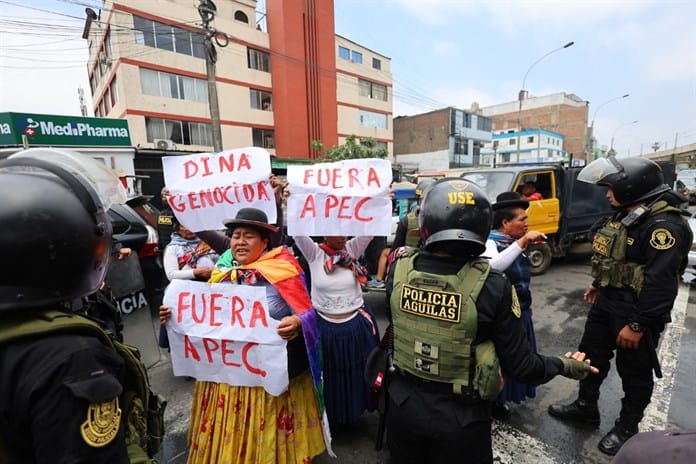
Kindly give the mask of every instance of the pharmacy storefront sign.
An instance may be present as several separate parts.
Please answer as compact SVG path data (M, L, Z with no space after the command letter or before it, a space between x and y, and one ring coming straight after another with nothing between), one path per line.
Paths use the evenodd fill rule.
M131 146L131 141L127 120L121 119L102 118L14 113L0 113L0 145L23 145L23 135L29 145L74 146Z

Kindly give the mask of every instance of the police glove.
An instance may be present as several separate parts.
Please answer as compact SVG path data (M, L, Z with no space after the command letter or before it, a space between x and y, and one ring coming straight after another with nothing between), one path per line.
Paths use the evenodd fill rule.
M565 377L577 380L581 380L587 377L590 372L591 365L589 361L581 361L563 356L557 356L562 361L563 365L563 371L561 375Z

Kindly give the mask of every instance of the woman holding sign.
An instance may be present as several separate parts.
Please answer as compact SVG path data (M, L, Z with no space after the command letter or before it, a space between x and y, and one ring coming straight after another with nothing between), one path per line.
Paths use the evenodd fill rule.
M294 236L295 243L308 262L312 279L311 295L313 304L319 316L318 323L322 339L324 362L324 390L327 413L332 426L352 423L358 419L364 411L373 409L370 400L370 390L364 380L363 374L368 355L379 342L379 334L375 317L365 304L361 287L365 284L368 276L367 271L358 261L373 237L363 236L349 240L344 236L325 236L322 244L317 244L308 236Z
M315 316L299 264L284 246L270 249L270 235L278 230L269 224L265 212L254 208L242 208L234 219L223 221L231 232L230 249L221 256L209 282L226 282L239 285L261 286L265 288L268 307L271 317L280 321L276 333L287 342L289 386L286 391L277 397L266 392L263 387L238 386L199 380L195 386L191 415L188 464L245 463L273 463L304 464L324 451L330 439L320 396L321 382L319 337ZM170 318L170 309L162 306L159 319L164 323Z

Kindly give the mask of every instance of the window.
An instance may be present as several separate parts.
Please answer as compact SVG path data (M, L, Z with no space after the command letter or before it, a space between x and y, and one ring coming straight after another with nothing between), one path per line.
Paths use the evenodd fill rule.
M338 47L338 52L339 58L347 60L350 60L350 51L348 48L341 46Z
M184 121L145 117L146 127L147 141L152 142L156 139L168 139L178 144L212 146L212 132L210 124Z
M509 138L509 145L516 145L516 140L515 138L511 138L510 140Z
M207 84L205 80L175 74L152 70L144 68L140 68L141 89L143 94L205 103L208 101Z
M133 15L134 26L135 42L142 45L170 51L200 58L204 58L204 51L203 38L200 34Z
M251 108L256 109L267 111L272 111L272 97L271 93L260 90L250 89L250 102Z
M359 117L360 125L366 127L373 127L383 129L387 129L387 118L386 114L379 113L362 110L359 110Z
M111 111L112 103L110 91L110 87L109 89L108 87L104 93L103 98L105 111L105 115L107 115Z
M274 138L274 130L252 128L253 147L254 146L265 148L271 148L271 149L275 147Z
M527 139L527 143L533 143L534 141L534 136L528 136Z
M460 136L454 136L454 154L461 155L468 155L468 139Z
M374 69L381 70L381 60L376 58L373 58L372 61L372 66Z
M383 85L375 83L361 79L359 79L359 91L361 96L363 96L384 101L387 101L387 87Z
M250 69L254 69L266 72L270 72L270 55L267 53L256 49L248 48L247 50L248 62L248 66Z
M477 116L477 129L482 131L491 132L492 128L492 120L489 118L481 116Z
M234 19L238 21L243 22L248 24L248 18L246 14L242 11L241 10L237 10L234 15Z
M351 61L354 63L358 64L362 64L363 60L363 54L354 50L353 50L351 54Z

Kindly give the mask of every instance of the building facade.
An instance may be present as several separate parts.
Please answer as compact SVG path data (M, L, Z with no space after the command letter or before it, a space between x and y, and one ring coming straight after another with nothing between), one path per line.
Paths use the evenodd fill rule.
M341 143L347 136L372 137L392 152L392 81L389 58L335 34L333 4L331 0L304 0L300 1L266 0L266 11L257 22L257 0L215 0L217 10L212 24L217 32L213 41L217 53L216 78L223 148L261 146L281 159L312 159L321 155L313 149L312 141L319 140L326 148ZM128 119L132 141L139 148L168 154L209 151L213 146L202 20L195 5L189 0L105 0L98 18L87 18L83 36L89 43L88 69L95 116Z
M480 154L483 144L492 140L492 121L488 117L452 107L448 107L430 112L411 116L401 116L394 119L394 155L396 164L400 165L402 171L443 170L480 165Z
M564 162L569 160L568 152L563 149L564 135L541 129L531 129L519 133L520 158L519 162L523 163L544 162ZM485 143L481 150L481 164L494 166L515 161L517 152L517 138L518 134L516 130L502 131L493 134L491 143Z
M521 111L519 101L515 101L481 108L479 113L492 119L494 133L508 133L512 132L516 135L509 141L515 146L514 155L509 162L520 162L529 157L534 157L538 148L532 143L524 142L538 130L542 130L563 135L563 149L569 157L576 159L585 158L588 116L588 102L575 95L563 92L539 97L527 97L521 92ZM518 128L521 129L519 133L520 144L519 151L516 146Z

